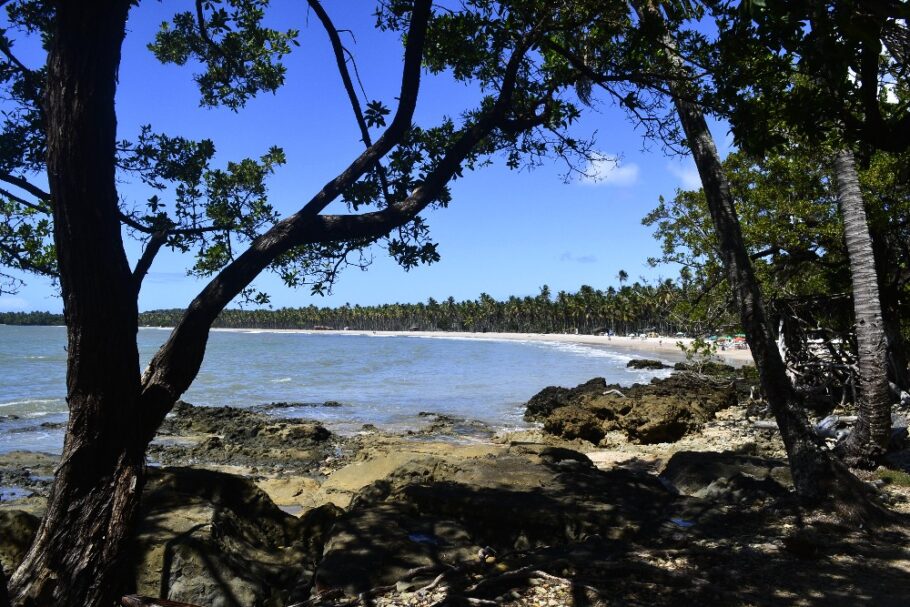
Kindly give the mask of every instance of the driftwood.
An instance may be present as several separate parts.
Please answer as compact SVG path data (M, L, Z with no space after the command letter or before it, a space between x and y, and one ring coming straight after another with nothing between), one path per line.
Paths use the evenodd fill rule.
M159 599L137 595L126 595L119 600L122 607L199 607L199 606L187 603L177 602L164 599Z
M778 426L777 422L772 420L757 420L753 422L753 426L757 429L766 429L777 430Z

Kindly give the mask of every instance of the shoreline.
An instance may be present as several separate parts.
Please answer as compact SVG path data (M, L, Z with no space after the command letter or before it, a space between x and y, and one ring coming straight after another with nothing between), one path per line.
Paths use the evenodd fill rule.
M258 333L263 332L314 335L346 335L384 337L403 337L441 339L489 341L508 341L587 345L598 346L628 354L649 355L663 355L673 359L673 362L682 361L686 358L676 344L682 342L687 345L691 344L693 338L677 338L673 337L640 339L623 336L604 336L581 334L540 333L468 332L444 331L379 331L352 329L348 330L273 329L258 328L213 328L212 331ZM719 351L717 355L723 362L737 367L752 364L752 352L748 349ZM149 328L163 329L163 327L142 327Z

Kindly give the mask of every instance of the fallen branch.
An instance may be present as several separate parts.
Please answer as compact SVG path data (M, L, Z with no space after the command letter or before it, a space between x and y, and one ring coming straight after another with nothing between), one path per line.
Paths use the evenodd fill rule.
M766 429L777 430L778 426L777 422L772 420L757 420L753 422L753 426L757 429Z
M137 595L126 595L119 600L122 607L200 607L192 604L148 597Z

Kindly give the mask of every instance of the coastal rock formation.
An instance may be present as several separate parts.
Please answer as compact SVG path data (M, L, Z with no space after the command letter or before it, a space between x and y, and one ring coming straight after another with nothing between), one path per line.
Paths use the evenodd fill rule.
M716 411L737 404L737 389L734 380L707 378L690 373L679 373L664 379L655 379L649 384L636 384L629 388L606 384L604 378L595 378L572 389L548 387L532 398L527 404L525 420L543 422L544 431L569 440L582 439L597 444L611 431L622 430L634 442L649 444L675 441L713 417Z
M589 538L630 539L645 535L657 527L677 498L653 476L618 469L606 472L596 469L584 455L573 451L531 444L516 444L501 456L453 462L435 458L413 461L398 468L386 478L367 486L354 499L346 514L337 523L316 573L316 589L341 589L347 594L356 594L375 587L396 583L405 573L422 567L432 579L438 572L496 560L495 555L584 541Z
M143 496L142 520L134 547L132 561L138 594L209 606L283 606L308 597L314 562L318 559L326 533L340 511L331 507L313 510L304 518L298 519L282 511L250 481L241 477L207 470L186 468L167 468L152 471Z
M526 411L524 416L527 421L541 421L552 413L554 409L573 403L584 403L593 398L602 394L607 388L606 379L598 377L590 380L573 388L567 388L555 386L550 386L545 388L526 403ZM610 388L619 388L617 384Z
M281 419L256 410L227 407L198 407L181 401L177 403L163 424L154 443L148 448L151 460L168 465L226 465L250 467L265 472L282 472L290 470L301 472L318 469L319 465L336 451L332 433L319 423L298 419Z
M29 547L38 528L39 518L28 512L17 510L0 511L0 566L5 573L9 574L20 563Z
M785 494L793 486L787 461L729 453L679 451L671 457L660 476L682 494L705 499L716 499L721 498L725 501L733 501L764 496L777 497Z
M670 366L658 360L650 359L632 359L627 363L627 367L629 368L641 370L658 370L671 368Z

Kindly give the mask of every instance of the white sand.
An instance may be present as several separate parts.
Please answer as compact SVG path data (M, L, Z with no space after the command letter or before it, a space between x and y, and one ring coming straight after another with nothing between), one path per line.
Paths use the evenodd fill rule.
M646 357L650 355L674 360L684 360L684 356L676 343L681 341L688 345L693 339L671 337L639 339L622 336L604 336L566 334L470 332L428 331L379 331L357 330L276 330L275 331L311 334L331 334L381 336L395 336L448 339L470 339L500 341L529 341L593 345ZM736 366L753 363L751 351L747 349L718 351L718 355L723 361Z

